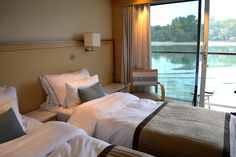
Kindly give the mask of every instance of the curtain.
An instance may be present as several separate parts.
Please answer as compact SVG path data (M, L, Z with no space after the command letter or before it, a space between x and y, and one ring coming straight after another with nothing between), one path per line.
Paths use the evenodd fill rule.
M150 48L151 43L150 40L150 4L142 4L144 5L139 5L129 6L123 7L123 35L122 56L122 64L121 79L122 83L127 83L131 81L131 77L132 69L139 69L146 70L150 69Z

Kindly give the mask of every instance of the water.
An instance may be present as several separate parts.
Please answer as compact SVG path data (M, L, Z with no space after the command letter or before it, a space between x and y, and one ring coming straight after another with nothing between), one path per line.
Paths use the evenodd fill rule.
M194 55L190 55L188 54L184 55L180 54L164 54L152 53L152 68L157 69L158 69L158 78L160 83L164 84L166 92L166 96L168 97L191 101L192 97L191 93L193 92L195 79L195 70L193 65L187 66L190 64L184 64L184 62L182 59L183 57L190 58L194 58Z
M167 97L179 99L183 100L192 101L195 81L196 58L196 54L188 54L187 52L196 52L196 47L195 43L180 43L156 42L152 44L152 50L154 50L152 54L152 68L158 69L159 75L158 74L159 81L165 85ZM212 55L208 54L208 66L207 70L206 87L206 91L214 91L214 97L211 98L211 102L216 104L220 104L235 105L236 100L236 96L233 92L236 88L236 55ZM236 42L213 42L209 44L209 51L214 52L229 52L231 53L236 52ZM187 53L159 53L155 51L185 52ZM199 86L200 84L200 76L199 78ZM201 71L198 73L201 74ZM201 60L200 63L201 66Z

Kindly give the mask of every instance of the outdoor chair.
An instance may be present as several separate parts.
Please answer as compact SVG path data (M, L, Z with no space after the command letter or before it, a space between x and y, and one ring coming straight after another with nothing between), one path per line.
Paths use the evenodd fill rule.
M208 106L209 111L210 109L210 105L211 105L210 101L210 97L214 95L215 91L205 91L204 100L206 105L207 103ZM197 104L199 107L200 99L200 93L198 93L197 96ZM191 95L194 95L194 93L191 93Z

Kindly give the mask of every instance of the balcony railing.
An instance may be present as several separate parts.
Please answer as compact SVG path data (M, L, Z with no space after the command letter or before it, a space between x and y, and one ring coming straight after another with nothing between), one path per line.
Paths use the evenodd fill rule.
M185 52L163 51L157 51L153 50L152 53L152 68L157 68L159 72L159 81L163 83L166 87L166 93L167 97L186 101L192 101L192 97L193 97L190 93L194 91L196 62L196 52L191 52L183 51ZM206 90L215 91L214 94L210 98L210 102L212 106L228 108L232 109L236 109L236 105L235 102L236 96L234 92L236 88L236 52L208 52L208 63L206 83ZM200 83L201 79L199 75L198 82ZM201 66L201 56L200 58L200 68ZM201 71L198 73L201 74ZM198 69L201 70L201 68Z

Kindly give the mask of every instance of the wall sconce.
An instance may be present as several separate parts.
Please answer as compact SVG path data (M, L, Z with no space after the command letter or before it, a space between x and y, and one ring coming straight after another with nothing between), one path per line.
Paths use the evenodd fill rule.
M84 35L84 41L85 51L91 51L95 50L92 48L97 47L101 46L101 44L100 33L90 32L85 32Z

